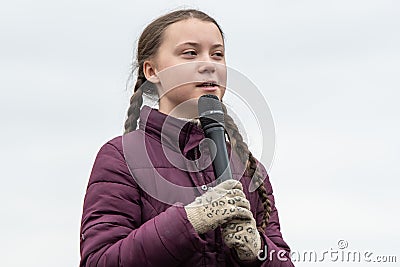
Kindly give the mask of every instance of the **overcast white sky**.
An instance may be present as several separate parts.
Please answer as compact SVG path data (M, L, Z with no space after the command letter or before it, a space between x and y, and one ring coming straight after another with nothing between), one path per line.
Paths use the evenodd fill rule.
M39 1L2 1L0 7L1 159L1 209L0 246L1 266L77 266L79 261L79 230L83 199L92 164L99 148L108 140L122 133L130 92L125 91L125 85L136 40L145 26L154 18L178 7L195 7L207 12L219 22L226 35L227 63L247 76L259 87L269 104L274 117L277 139L275 160L270 172L284 237L294 251L314 250L320 254L329 248L337 249L337 240L346 239L351 250L370 251L377 255L396 255L400 262L399 204L400 108L398 103L400 98L400 1L389 0L229 1ZM317 266L353 266L357 264L339 262L333 263L327 260ZM309 266L309 263L297 263L296 266ZM381 266L370 262L369 266Z

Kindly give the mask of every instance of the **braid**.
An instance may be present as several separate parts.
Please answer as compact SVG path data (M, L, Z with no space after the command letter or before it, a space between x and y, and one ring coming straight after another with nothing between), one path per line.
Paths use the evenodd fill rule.
M262 177L257 169L257 163L255 158L249 150L249 167L252 171L252 173L256 172L255 174L257 178L256 184L258 185L259 183L259 187L257 189L259 195L263 204L264 210L264 219L262 222L261 229L266 229L270 216L271 210L271 205L269 200L267 196L267 192Z
M130 105L127 112L127 118L124 125L125 129L124 135L136 129L137 125L137 121L139 117L140 113L140 109L142 105L143 101L143 93L142 84L146 82L146 78L143 76L138 76L137 81L134 88L134 94L131 96L130 101Z
M239 156L246 167L245 173L251 177L255 174L256 182L258 186L257 190L264 207L264 214L260 230L263 231L265 230L268 223L271 211L271 205L269 200L267 197L267 192L265 188L262 176L257 168L257 162L255 158L249 150L247 144L243 140L238 128L231 116L228 115L226 107L223 103L222 105L225 116L225 121L226 129L231 145L232 149L236 149Z

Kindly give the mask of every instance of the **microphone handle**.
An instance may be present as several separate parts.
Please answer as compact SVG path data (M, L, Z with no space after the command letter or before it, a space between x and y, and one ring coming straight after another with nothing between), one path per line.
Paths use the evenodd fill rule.
M225 137L225 132L223 127L219 126L220 127L214 127L208 128L205 132L205 136L213 140L216 147L216 151L214 151L213 147L209 145L210 149L211 155L215 157L212 164L213 164L214 173L218 184L228 179L232 179L232 175L229 163L229 160L227 152Z

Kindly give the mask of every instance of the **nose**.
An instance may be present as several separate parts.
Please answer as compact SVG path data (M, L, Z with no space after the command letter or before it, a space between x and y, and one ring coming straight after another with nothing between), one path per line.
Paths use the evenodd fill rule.
M201 73L207 72L211 73L214 73L216 69L215 63L214 63L210 61L200 61L199 64L198 71Z

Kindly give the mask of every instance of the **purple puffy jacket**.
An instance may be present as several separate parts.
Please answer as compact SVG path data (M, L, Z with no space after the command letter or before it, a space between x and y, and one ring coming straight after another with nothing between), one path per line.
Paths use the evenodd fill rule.
M263 166L262 171L265 178L264 182L272 208L271 216L265 232L260 234L262 238L262 248L268 247L267 253L273 255L262 261L243 262L237 256L234 250L227 247L221 237L221 231L219 227L205 234L198 235L187 218L183 205L189 203L197 196L203 193L215 179L211 165L202 171L186 171L173 165L175 155L183 155L190 160L198 159L200 141L204 138L204 133L197 125L164 114L147 106L143 106L140 114L139 129L124 136L114 138L101 147L95 160L88 184L83 209L80 245L81 259L80 266L106 266L111 267L122 266L127 267L164 266L293 266L289 256L290 249L282 238L278 215L269 178ZM243 184L244 192L251 205L251 210L258 226L260 226L264 210L257 191L249 192L250 177L240 175L236 167L234 156L230 157L233 176ZM192 189L182 194L170 188L170 184ZM154 189L151 193L148 186ZM158 177L164 177L161 181Z

